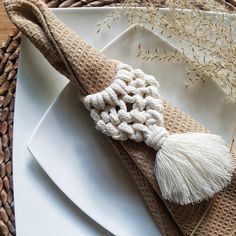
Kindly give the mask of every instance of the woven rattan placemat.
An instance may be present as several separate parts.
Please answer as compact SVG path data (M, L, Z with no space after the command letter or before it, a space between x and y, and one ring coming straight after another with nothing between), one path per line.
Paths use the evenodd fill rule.
M21 33L16 30L10 34L8 38L3 42L0 48L0 235L15 235L14 211L13 190L12 165L12 150L13 128L14 105L16 82L16 76L18 67ZM119 4L122 0L44 0L48 5L50 7L85 7L83 6L92 7L102 7L102 6ZM215 0L219 2L225 7L235 10L236 5L235 0ZM154 0L159 5L168 5L164 0Z

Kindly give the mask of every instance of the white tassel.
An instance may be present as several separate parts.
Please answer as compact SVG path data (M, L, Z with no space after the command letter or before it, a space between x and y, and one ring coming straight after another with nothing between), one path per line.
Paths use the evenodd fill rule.
M228 149L225 145L224 141L220 136L204 133L186 133L182 134L175 134L167 136L166 139L158 151L156 156L155 173L164 199L181 204L187 204L201 201L213 196L215 193L220 191L230 182L233 171L233 162Z
M163 197L170 201L182 204L187 204L201 201L210 197L224 188L230 181L233 171L233 162L230 154L222 138L216 135L201 133L190 133L169 135L168 131L163 127L164 123L164 108L159 93L159 84L154 77L146 74L140 70L131 68L129 65L119 64L117 67L117 71L115 79L109 87L98 93L89 95L84 98L84 105L89 109L96 124L96 128L105 134L117 140L125 140L130 139L139 142L143 141L149 146L158 151L156 159L155 172Z

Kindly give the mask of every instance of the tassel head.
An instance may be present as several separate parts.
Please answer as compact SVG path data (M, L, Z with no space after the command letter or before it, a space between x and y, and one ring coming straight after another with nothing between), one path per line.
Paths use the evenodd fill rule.
M227 185L230 181L233 170L233 165L231 156L222 138L216 135L204 133L192 133L176 134L170 135L164 127L164 108L159 93L159 84L154 77L146 74L139 69L134 69L128 65L122 64L117 64L115 78L111 85L103 91L89 95L84 98L84 104L90 111L91 116L95 122L98 130L114 139L123 141L130 139L139 142L145 142L147 146L151 147L157 151L155 166L155 174L161 190L163 197L168 200L181 204L187 204L197 202L211 197Z
M157 152L155 166L155 172L162 195L166 199L172 202L178 203L183 205L202 201L211 197L216 193L220 191L230 182L233 171L233 161L224 141L220 136L206 133L186 133L182 134L175 134L167 136L164 142Z

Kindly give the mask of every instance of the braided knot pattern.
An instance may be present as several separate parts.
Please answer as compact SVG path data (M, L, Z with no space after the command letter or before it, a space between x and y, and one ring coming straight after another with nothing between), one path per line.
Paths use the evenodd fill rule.
M96 125L96 128L104 134L113 138L114 139L124 141L130 139L139 142L143 141L149 146L157 150L162 146L165 141L168 134L167 130L163 127L164 121L163 115L164 109L159 92L159 84L155 77L145 74L141 69L134 69L128 65L124 64L118 64L116 68L116 73L115 78L111 85L104 90L100 92L88 95L84 99L85 107L90 110L90 114Z

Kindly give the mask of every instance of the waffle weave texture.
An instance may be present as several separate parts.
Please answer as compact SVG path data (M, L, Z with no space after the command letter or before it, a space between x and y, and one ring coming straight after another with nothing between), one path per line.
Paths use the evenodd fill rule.
M85 93L93 93L100 90L105 87L108 86L113 79L115 72L115 63L110 60L104 55L88 44L79 36L68 28L67 26L57 19L53 13L51 13L43 2L36 0L32 1L22 0L15 0L11 1L6 1L5 7L8 12L10 12L13 23L16 23L18 28L32 41L53 67L68 78Z
M130 141L121 142L110 139L110 143L119 157L131 174L151 212L163 235L197 235L201 236L208 235L230 235L236 228L236 178L234 174L231 184L223 191L215 196L212 200L202 202L198 204L183 206L171 203L162 199L158 185L153 171L155 158L155 151L144 144L137 143ZM101 91L110 85L115 75L115 70L116 64L91 46L67 27L50 12L45 4L38 0L5 0L4 2L8 13L13 22L35 45L41 52L54 68L64 75L81 91L85 94L89 94ZM195 132L208 132L206 129L193 119L172 105L168 101L164 101L165 115L164 113L165 127L170 133ZM234 160L236 156L233 152Z

